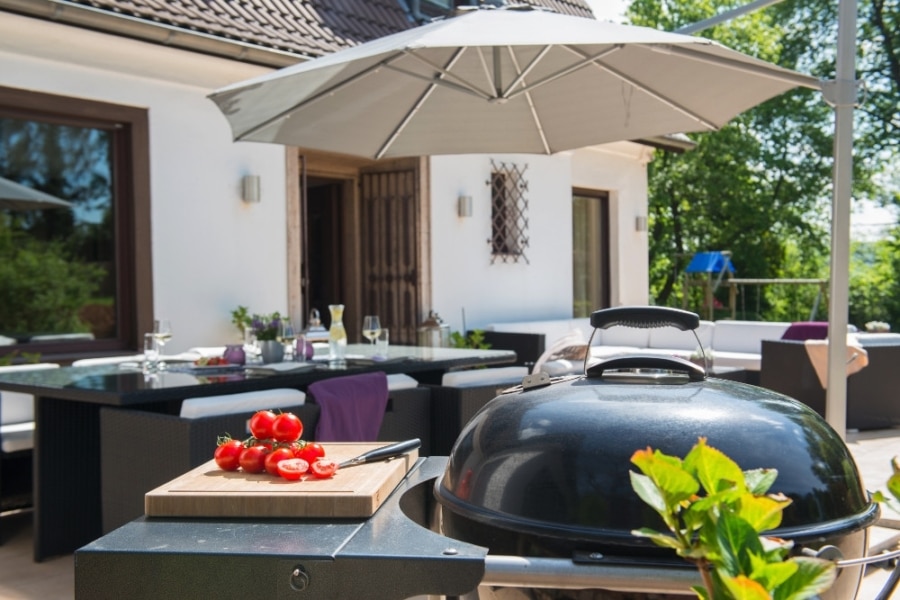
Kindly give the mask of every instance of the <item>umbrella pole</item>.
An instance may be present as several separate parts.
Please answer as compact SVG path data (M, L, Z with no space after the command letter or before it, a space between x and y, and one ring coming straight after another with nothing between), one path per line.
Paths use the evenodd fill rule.
M826 420L842 438L846 440L846 360L849 290L849 239L852 180L853 113L856 100L855 64L857 0L840 0L839 11L836 80L823 90L828 101L834 106L835 118L833 181L830 300L829 307L828 385L826 391Z

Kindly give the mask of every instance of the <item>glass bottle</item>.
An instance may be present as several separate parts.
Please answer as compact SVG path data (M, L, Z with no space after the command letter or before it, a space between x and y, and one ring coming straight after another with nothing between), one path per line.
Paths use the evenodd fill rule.
M347 334L343 324L343 317L344 305L340 304L329 305L331 316L331 322L329 330L329 361L343 363L346 359Z

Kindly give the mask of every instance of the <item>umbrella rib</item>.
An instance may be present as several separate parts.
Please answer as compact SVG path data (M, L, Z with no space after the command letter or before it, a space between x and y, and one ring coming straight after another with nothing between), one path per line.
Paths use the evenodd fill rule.
M507 99L511 99L524 93L528 93L532 90L584 67L622 49L624 45L618 44L592 55L588 55L569 46L564 47L570 50L581 57L583 59L560 70L524 87L516 92L512 92L510 87L503 97Z
M631 77L607 65L597 63L597 67L608 72L645 93L696 121L711 130L718 130L719 126L686 107L665 96L653 89Z
M534 105L532 97L530 93L525 93L525 97L527 101L535 126L539 135L546 154L551 154L550 147L540 118ZM515 54L510 47L510 58L518 74L514 82L517 83L521 82L525 86L524 78L527 74L546 53L549 47L545 47L544 51L540 52L538 57L531 61L524 71L521 71Z
M469 93L486 100L493 99L492 95L481 90L474 84L447 70L451 67L442 67L421 56L415 52L405 50L405 54L419 61L437 71L437 74L433 76L426 76L416 73L404 70L392 65L389 67L408 75L460 91ZM454 54L449 64L452 66L460 57L467 47L460 47ZM459 83L450 82L444 79L440 79L440 76L451 78Z
M403 51L387 58L340 82L302 101L297 103L254 126L235 136L235 140L242 140L256 133L287 116L294 111L301 109L322 99L329 96L335 92L375 72L383 67L391 67L391 63L404 55Z
M645 93L696 121L711 130L716 130L720 127L698 114L683 106L674 101L635 79L602 62L597 58L592 58L592 62L597 68L608 72L614 76L640 90ZM584 53L572 47L567 47L572 51L584 56Z
M698 61L748 73L771 79L788 83L795 86L821 91L822 87L822 82L811 76L785 70L775 70L768 66L752 64L725 57L716 56L704 53L688 48L667 45L665 46L647 47L651 50L671 54Z
M469 93L473 93L468 90L444 81L440 78L450 74L449 71L461 57L463 51L462 47L452 55L445 67L434 66L441 72L433 79L424 78L431 83L419 98L414 105L407 113L375 155L375 159L380 159L392 145L408 124L415 116L439 84L443 83L455 89ZM417 76L417 74L409 73L410 75Z

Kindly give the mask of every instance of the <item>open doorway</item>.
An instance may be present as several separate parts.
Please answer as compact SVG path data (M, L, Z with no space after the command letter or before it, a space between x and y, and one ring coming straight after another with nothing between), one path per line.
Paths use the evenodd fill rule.
M304 298L304 314L308 316L312 309L318 309L324 325L328 325L328 305L343 302L345 292L341 275L341 267L344 249L342 244L343 192L346 184L343 180L311 177L307 180L306 218L308 242L306 259L308 268L308 276Z

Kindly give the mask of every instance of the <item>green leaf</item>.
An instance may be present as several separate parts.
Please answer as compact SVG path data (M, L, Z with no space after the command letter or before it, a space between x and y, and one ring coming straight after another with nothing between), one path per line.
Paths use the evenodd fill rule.
M635 452L632 458L632 462L641 469L644 474L650 478L663 495L665 505L670 511L679 503L690 498L699 491L699 484L688 472L683 469L681 461L676 458L665 455L658 451L652 451L648 449Z
M718 450L706 445L706 439L701 437L698 442L685 458L684 463L684 468L699 481L707 493L716 493L734 487L745 488L744 475L737 463Z
M654 482L647 476L630 471L629 473L633 489L643 501L659 513L663 515L668 512L664 496L662 492Z
M771 600L771 597L766 589L760 583L753 580L744 575L740 575L736 577L723 576L722 580L732 599L735 600Z
M670 535L664 534L648 528L642 528L637 530L633 530L631 533L636 536L641 537L645 537L650 539L659 546L673 549L677 551L683 550L683 546L677 539Z
M777 469L756 469L744 471L745 484L750 492L756 495L761 495L766 493L774 483L778 475Z
M737 514L751 525L757 533L777 528L780 524L782 519L782 512L791 502L786 496L756 496L748 493L743 495L738 505Z
M745 520L727 511L721 515L716 524L716 544L721 557L716 566L724 569L729 575L734 576L741 574L749 575L753 568L750 557L750 553L763 554L763 549L757 531Z
M797 565L797 571L777 588L772 596L773 600L805 600L810 599L827 590L833 585L837 572L835 564L825 560L807 557L795 557L789 560Z

